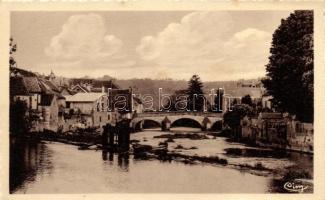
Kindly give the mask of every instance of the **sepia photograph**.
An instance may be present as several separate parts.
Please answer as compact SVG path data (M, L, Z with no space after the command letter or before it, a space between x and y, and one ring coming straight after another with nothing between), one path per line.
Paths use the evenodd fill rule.
M278 10L191 10L55 11L10 11L9 54L8 74L9 78L9 177L9 194L96 194L138 193L189 194L314 194L314 9L287 9Z

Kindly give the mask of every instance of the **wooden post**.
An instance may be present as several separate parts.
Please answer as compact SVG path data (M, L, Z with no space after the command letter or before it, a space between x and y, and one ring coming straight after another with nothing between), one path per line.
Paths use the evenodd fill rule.
M108 130L108 125L107 123L104 127L103 125L102 141L102 145L105 146L107 146L108 142L108 133L109 135Z
M108 129L108 143L110 147L113 147L114 145L114 141L115 127L111 126L111 124L106 125L108 126L107 131Z
M130 120L126 119L123 120L119 122L117 128L118 126L118 145L120 149L120 150L125 151L129 150L130 136Z

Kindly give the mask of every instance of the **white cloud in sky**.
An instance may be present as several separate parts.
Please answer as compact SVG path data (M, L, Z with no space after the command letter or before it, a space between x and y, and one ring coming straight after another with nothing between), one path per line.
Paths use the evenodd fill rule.
M123 57L120 52L123 42L114 35L110 34L107 32L104 19L100 15L94 14L88 14L86 15L73 15L63 24L61 32L53 37L48 47L45 48L45 53L52 58L56 60L56 62L51 64L57 67L64 67L84 69L95 68L101 68L105 67L109 64L114 64L114 66L129 66L130 62L121 61Z
M264 30L263 26L253 26L256 21L244 15L239 19L235 20L231 12L194 12L186 15L178 22L172 22L155 35L144 36L140 38L137 45L133 46L127 43L123 43L118 37L108 31L112 27L106 26L104 18L97 14L87 14L73 15L63 24L61 32L53 36L45 52L52 60L49 64L68 77L85 74L97 77L106 74L122 79L131 78L163 78L188 79L194 74L199 74L203 81L214 80L228 80L242 78L254 78L265 75L265 65L268 61L270 44L272 39L272 33ZM263 18L260 24L268 23L269 18ZM127 27L125 31L131 31L133 27Z
M180 23L171 23L163 30L155 36L144 36L136 49L137 54L145 61L150 61L156 63L159 72L160 67L166 70L166 74L172 74L172 77L181 78L187 78L183 75L197 73L204 79L212 80L238 78L242 77L247 78L261 76L265 75L265 65L267 61L272 35L262 30L248 27L242 30L236 30L236 23L227 12L195 12L184 16ZM243 16L241 23L245 23L245 16Z

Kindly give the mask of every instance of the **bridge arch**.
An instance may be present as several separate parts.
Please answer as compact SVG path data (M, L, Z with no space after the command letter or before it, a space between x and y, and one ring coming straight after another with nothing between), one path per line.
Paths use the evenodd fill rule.
M135 124L133 125L135 130L140 130L145 128L146 126L155 125L158 127L161 127L162 125L161 121L153 118L154 119L145 119L147 118L139 120L133 123Z
M148 120L157 122L157 126L159 122L163 131L165 129L169 130L170 127L173 126L175 127L176 124L181 122L184 123L184 120L192 120L191 122L197 127L201 127L203 131L204 130L209 130L214 126L213 128L219 129L220 127L220 123L222 123L222 114L220 113L200 113L194 112L196 113L184 112L159 112L151 113L153 112L150 112L146 113L140 113L133 117L132 121L131 122L134 129L142 122L142 126L144 121Z
M171 122L171 129L172 127L183 126L197 128L202 128L203 126L202 122L201 122L198 120L194 118L188 117L182 117L177 119L176 119L172 121Z
M211 127L211 131L221 131L222 129L222 124L223 124L222 120L218 120L214 122Z

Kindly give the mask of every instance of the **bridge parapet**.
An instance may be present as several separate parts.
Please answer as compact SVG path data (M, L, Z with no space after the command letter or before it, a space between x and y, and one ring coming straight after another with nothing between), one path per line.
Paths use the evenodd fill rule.
M222 113L204 112L198 112L191 111L187 112L150 112L138 113L134 116L137 117L151 117L166 116L170 116L187 115L195 116L212 117L221 117L222 119Z

